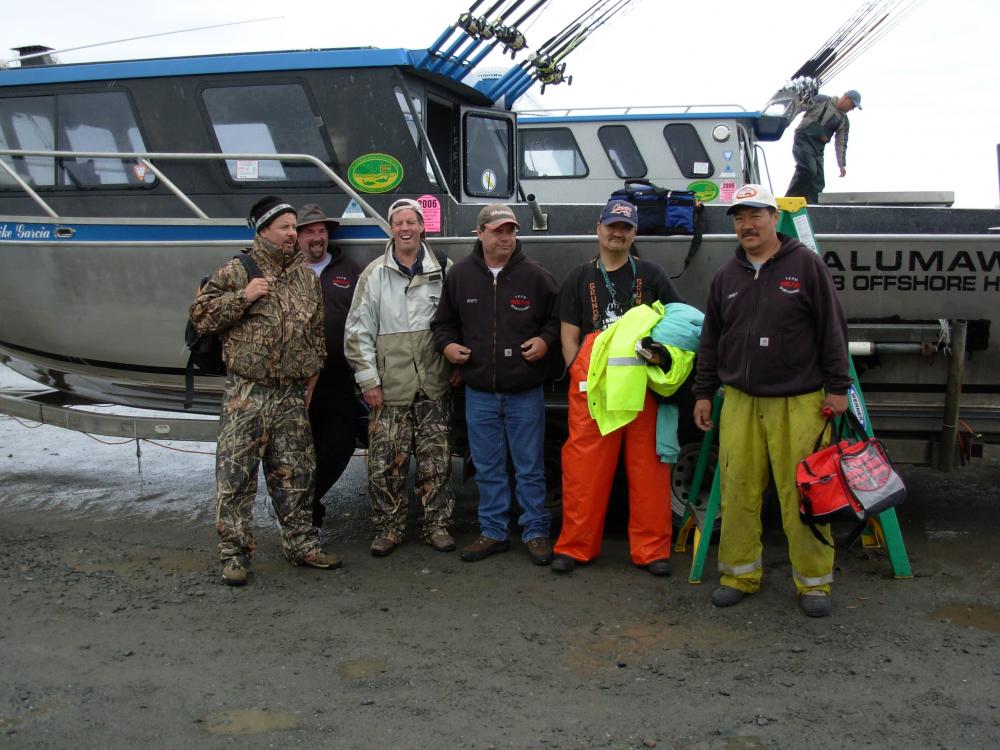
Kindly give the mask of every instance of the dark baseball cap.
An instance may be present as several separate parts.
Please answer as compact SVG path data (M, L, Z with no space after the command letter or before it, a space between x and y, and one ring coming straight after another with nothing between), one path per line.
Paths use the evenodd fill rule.
M611 199L604 207L600 216L599 223L605 225L620 222L626 223L634 227L638 226L637 206L627 201L618 199Z

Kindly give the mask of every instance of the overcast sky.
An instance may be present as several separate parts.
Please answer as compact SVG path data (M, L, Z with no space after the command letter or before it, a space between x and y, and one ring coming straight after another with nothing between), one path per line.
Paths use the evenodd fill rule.
M924 0L902 23L823 89L833 95L852 87L861 91L864 111L852 113L846 178L837 177L831 146L828 150L827 191L951 190L959 207L998 206L997 145L1000 140L1000 65L996 60L1000 7L996 0ZM710 3L640 0L593 35L567 61L573 85L548 88L539 102L547 107L736 103L750 110L760 109L774 92L860 5L859 0L841 4L779 0L752 3L718 0ZM129 0L82 3L77 0L43 0L20 4L0 28L0 48L42 43L58 49L152 33L278 15L280 20L123 43L61 54L62 62L260 50L360 46L425 48L470 5L467 0L337 2L293 0L276 3L260 0L172 0L168 3L139 3ZM592 0L552 0L539 19L525 30L531 48L577 15ZM793 171L790 134L766 148L772 184L780 195ZM511 59L495 57L490 61L507 68Z

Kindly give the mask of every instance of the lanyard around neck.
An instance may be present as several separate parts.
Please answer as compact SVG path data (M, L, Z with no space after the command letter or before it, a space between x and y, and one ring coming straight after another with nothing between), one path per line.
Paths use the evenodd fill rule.
M636 265L633 257L629 254L627 257L632 275L630 296L626 308L622 309L629 309L635 305L637 298L637 278ZM611 299L612 304L617 304L616 295L617 290L611 281L607 271L600 257L597 257L597 266L600 271Z

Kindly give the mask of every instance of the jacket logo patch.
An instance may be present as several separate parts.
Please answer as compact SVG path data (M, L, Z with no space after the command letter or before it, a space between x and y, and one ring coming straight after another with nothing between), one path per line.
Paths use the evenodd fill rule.
M768 347L769 345L769 338L767 337L761 337L759 340L759 345L762 347Z
M331 277L331 281L332 285L338 288L346 289L351 287L351 280L349 277L342 275L336 275Z
M738 296L739 292L738 291L734 291L727 295L726 299L729 300L734 298Z
M478 298L467 298L465 301L466 304L474 304L478 303Z
M514 311L521 312L528 311L531 307L531 303L527 296L522 294L518 294L511 298L510 305Z
M797 277L791 276L785 276L779 283L779 289L786 294L795 294L800 292L801 284Z

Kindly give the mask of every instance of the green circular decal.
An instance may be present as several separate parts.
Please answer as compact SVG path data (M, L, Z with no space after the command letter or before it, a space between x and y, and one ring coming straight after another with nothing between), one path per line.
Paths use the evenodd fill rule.
M366 193L383 193L393 189L403 181L404 171L401 163L392 156L382 153L370 153L357 158L349 167L347 175L349 182L360 191Z
M719 188L714 182L707 180L700 180L689 183L687 190L695 193L698 200L705 204L713 201L719 196Z

